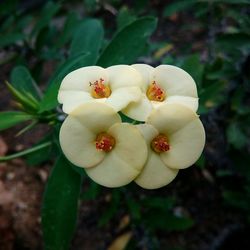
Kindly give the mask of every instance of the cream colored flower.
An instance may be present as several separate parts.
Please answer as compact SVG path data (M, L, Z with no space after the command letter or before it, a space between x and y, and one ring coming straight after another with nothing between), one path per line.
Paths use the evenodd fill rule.
M183 70L177 67L170 65L161 65L155 68L145 64L135 64L131 66L136 69L141 75L143 79L142 98L137 102L133 102L129 104L126 108L122 110L124 114L134 119L141 121L145 121L152 110L161 106L167 103L179 103L184 105L190 108L194 111L197 111L198 105L197 91L195 82L189 74Z
M140 175L135 180L136 183L142 187L148 189L152 189L159 188L168 184L176 177L179 169L187 168L196 162L200 156L204 147L205 141L205 132L202 124L198 116L194 111L181 104L166 104L152 111L147 120L147 123L137 126L143 135L148 145L148 159Z
M121 119L114 109L105 104L101 104L97 102L87 103L81 105L73 111L64 121L61 128L59 137L62 150L69 161L78 166L85 168L87 175L96 182L107 187L117 187L125 185L135 179L143 167L147 158L147 145L142 135L136 127L127 123L121 123Z
M113 107L117 111L119 111L127 106L131 102L139 101L141 97L141 92L140 88L142 85L142 80L141 76L133 67L126 65L115 65L117 66L112 66L106 69L98 66L91 66L78 69L68 74L63 80L59 89L58 98L59 103L63 104L63 111L68 114L80 105L87 102L100 102L105 103Z

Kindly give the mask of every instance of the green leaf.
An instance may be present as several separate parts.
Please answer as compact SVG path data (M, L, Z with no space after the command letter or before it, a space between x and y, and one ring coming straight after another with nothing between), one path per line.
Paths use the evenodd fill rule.
M247 136L244 134L239 125L237 122L234 122L230 124L229 125L226 132L228 141L231 145L237 149L241 149L246 145L247 141Z
M184 217L178 217L174 215L170 212L166 212L164 213L159 211L159 212L154 210L154 212L149 213L144 217L145 221L148 226L149 227L155 230L160 229L160 230L175 231L184 231L190 228L194 225L194 221L190 218Z
M123 6L119 11L118 15L117 16L117 26L119 30L121 29L130 23L136 20L136 16L133 13L127 6Z
M174 204L175 204L175 200L172 198L167 197L163 198L159 197L147 197L149 198L145 198L142 202L143 206L152 209L159 209L163 211L166 211L172 208L173 208Z
M10 83L6 82L6 84L9 90L15 99L21 104L21 108L26 110L30 112L37 111L38 107L39 109L39 104L37 100L28 92L21 92L18 90L13 86Z
M0 36L0 48L14 44L19 41L21 41L25 39L25 35L23 33L15 32L17 33L12 33L1 35Z
M77 16L76 13L73 12L68 15L64 25L64 27L60 35L57 39L56 46L57 48L61 48L64 44L68 42L74 33L75 31L78 27L79 21Z
M25 159L27 163L29 166L33 166L38 165L50 159L51 159L52 154L56 155L55 148L52 142L52 135L50 134L48 135L47 135L35 145L33 146L45 145L43 144L48 143L48 146L46 147L42 147L38 150L31 153L26 156Z
M74 56L78 55L82 53L90 53L90 59L89 63L91 64L95 64L100 49L102 44L104 35L104 31L102 25L100 21L96 19L87 19L78 27L74 34L72 42L70 48L70 56Z
M29 93L34 97L39 100L41 97L41 93L39 89L31 75L29 71L26 67L22 66L18 66L14 68L11 73L11 85L16 89L23 93Z
M7 112L0 112L0 131L3 130L7 129L20 123L26 121L33 119L34 118L30 115L23 112L14 111L11 111Z
M44 28L48 25L51 20L52 17L58 12L60 8L60 4L58 4L54 2L49 1L44 7L41 12L41 14L40 14L37 22L33 29L32 34L32 36L38 33Z
M0 158L0 162L11 160L19 157L25 156L27 155L35 152L48 147L51 145L51 142L44 142L46 143L42 143L33 147L22 151L14 154L1 157Z
M133 22L126 26L116 34L112 40L105 49L98 60L96 64L103 67L107 67L112 65L121 64L130 64L135 62L138 57L142 55L144 51L149 37L155 29L157 24L157 19L152 17L143 17Z
M179 1L174 1L173 3L168 5L164 8L163 15L164 17L168 17L178 12L189 9L190 8L194 5L198 3L198 1L196 0L177 0Z
M44 195L42 210L42 228L45 247L44 250L54 250L56 249L65 250L69 249L70 242L74 233L76 224L77 216L78 204L78 200L80 192L81 182L81 176L73 170L70 163L61 155L52 170L50 177L49 177Z
M96 183L95 182L90 180L91 181L89 187L88 185L88 189L82 194L81 199L88 201L89 200L93 200L97 197L101 190L101 186Z
M200 58L198 54L194 54L186 58L185 59L181 67L183 69L189 73L194 79L198 87L201 87L202 83L202 79L204 70L204 65L200 62Z
M118 209L120 202L121 198L121 194L119 190L115 189L112 192L112 199L108 207L104 213L101 216L98 223L99 226L102 226L108 223L111 219L116 213L118 210Z
M66 75L72 71L81 67L88 66L90 65L91 58L90 54L83 53L83 54L78 55L70 58L58 68L50 81L49 86L45 93L43 98L40 104L40 108L39 113L53 109L58 105L57 98L59 88L62 80Z

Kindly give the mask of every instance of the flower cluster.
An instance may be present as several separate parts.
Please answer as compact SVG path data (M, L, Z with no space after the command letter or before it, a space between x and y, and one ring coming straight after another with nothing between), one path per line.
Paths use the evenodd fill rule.
M179 170L189 167L196 162L202 152L205 142L205 134L203 126L196 112L198 107L197 89L194 81L188 73L177 67L169 65L161 65L155 68L145 64L117 65L105 69L97 66L83 67L68 74L62 81L57 100L62 104L63 111L68 115L62 125L60 132L60 143L65 156L75 165L84 168L88 176L101 185L108 187L117 187L125 185L133 181L145 189L155 189L169 184L176 176ZM133 124L123 122L118 112L120 112L134 120Z

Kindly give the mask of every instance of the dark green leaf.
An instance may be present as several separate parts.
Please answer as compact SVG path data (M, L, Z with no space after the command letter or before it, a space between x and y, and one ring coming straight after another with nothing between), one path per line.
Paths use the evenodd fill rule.
M226 132L227 133L227 137L228 141L231 145L237 149L241 149L242 148L246 145L247 141L247 136L245 135L237 122L236 122L229 124L229 125Z
M91 58L89 54L84 53L70 58L58 68L50 81L49 86L40 104L40 112L41 112L53 109L58 105L57 99L58 91L59 88L62 80L67 74L76 69L85 66L89 66L90 64Z
M191 218L183 217L178 217L169 212L162 213L162 212L155 211L146 215L145 216L145 222L148 226L149 227L155 230L159 229L163 230L172 231L184 231L192 227L194 223L194 222Z
M59 11L60 7L61 6L57 3L49 1L42 10L37 22L33 29L32 34L33 35L37 34L38 33L44 28L48 25L51 20L52 17Z
M181 68L188 72L194 79L198 87L201 87L202 85L202 80L204 69L204 65L200 62L200 58L198 54L194 54L186 58L181 66Z
M131 215L133 219L137 220L141 218L141 210L140 212L141 208L140 205L135 200L130 197L127 200L127 205L129 209Z
M51 144L51 142L45 142L27 149L13 154L1 157L0 158L0 162L5 161L11 160L17 158L24 156L25 156L34 152L38 151L42 149L50 146Z
M178 0L166 6L163 12L163 16L166 17L170 16L178 12L189 9L190 8L198 2L197 0Z
M145 198L142 202L144 207L146 207L150 209L154 208L155 209L159 209L165 211L169 210L170 209L174 206L175 202L176 201L172 198L167 197L163 198L159 197L147 197L149 198Z
M42 226L44 242L46 250L54 250L56 249L65 250L69 249L70 242L74 233L76 224L78 205L78 200L80 192L81 182L81 176L73 170L70 163L61 155L53 168L50 176L48 180L44 196L42 211Z
M90 53L90 59L89 63L91 64L95 64L100 49L103 41L104 31L102 25L100 21L96 19L89 19L82 22L82 23L77 29L74 34L70 49L70 56L74 56L78 55L82 53Z
M68 15L64 25L64 27L60 36L59 35L56 43L56 47L58 48L61 48L64 44L68 42L74 33L75 31L78 27L79 21L77 16L76 13L73 12Z
M98 60L97 64L103 67L107 67L112 65L121 64L129 64L134 63L139 56L141 56L145 49L146 44L149 37L155 29L157 24L157 19L150 17L143 17L145 18L140 18L126 26L115 35L115 36L105 49Z
M16 89L23 93L30 93L34 97L39 100L41 96L40 90L39 89L31 75L29 71L26 67L22 66L18 66L14 68L11 73L11 85Z
M92 181L91 180L89 187L88 185L88 189L82 194L81 199L86 200L93 200L97 197L101 190L101 186L96 183Z
M9 128L18 124L22 122L27 121L32 119L34 118L30 115L23 112L14 111L11 111L7 112L0 112L0 131Z
M99 226L102 226L109 222L110 219L115 215L118 210L119 205L120 203L121 195L119 191L120 190L113 190L112 193L112 197L111 201L109 205L106 209L106 210L101 216L98 223Z
M117 26L119 30L121 29L130 23L136 20L136 16L132 13L131 9L129 9L125 6L121 8L117 16Z
M17 42L25 39L25 35L22 33L10 33L8 34L0 35L0 48L14 44Z

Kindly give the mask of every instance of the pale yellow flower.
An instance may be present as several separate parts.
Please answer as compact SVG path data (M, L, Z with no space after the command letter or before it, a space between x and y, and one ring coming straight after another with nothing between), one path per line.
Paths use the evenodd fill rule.
M161 65L155 68L145 64L135 64L131 66L136 69L141 74L143 81L142 94L142 98L137 102L132 102L125 108L122 111L124 114L134 119L141 121L145 121L149 115L152 110L161 106L167 103L179 103L184 105L190 108L196 112L198 107L197 89L195 83L193 79L188 73L181 69L175 66L169 65Z
M152 111L145 124L137 126L143 135L148 145L148 159L140 175L135 180L136 183L142 187L148 189L152 189L159 188L168 184L175 178L179 170L189 167L197 161L203 150L205 142L205 132L198 115L192 110L181 104L166 104Z
M68 114L80 105L87 102L97 102L106 103L118 111L126 107L129 103L138 101L141 97L141 92L140 88L142 85L142 77L133 67L126 65L116 65L105 69L98 66L89 66L78 69L68 74L63 80L59 89L58 98L59 103L63 104L63 111Z
M88 176L101 185L108 187L119 187L127 184L136 178L143 167L147 158L147 145L142 135L136 127L127 123L121 123L121 119L114 109L105 104L101 104L97 102L83 104L70 113L63 123L61 128L59 137L62 150L69 161L76 165L85 169Z

